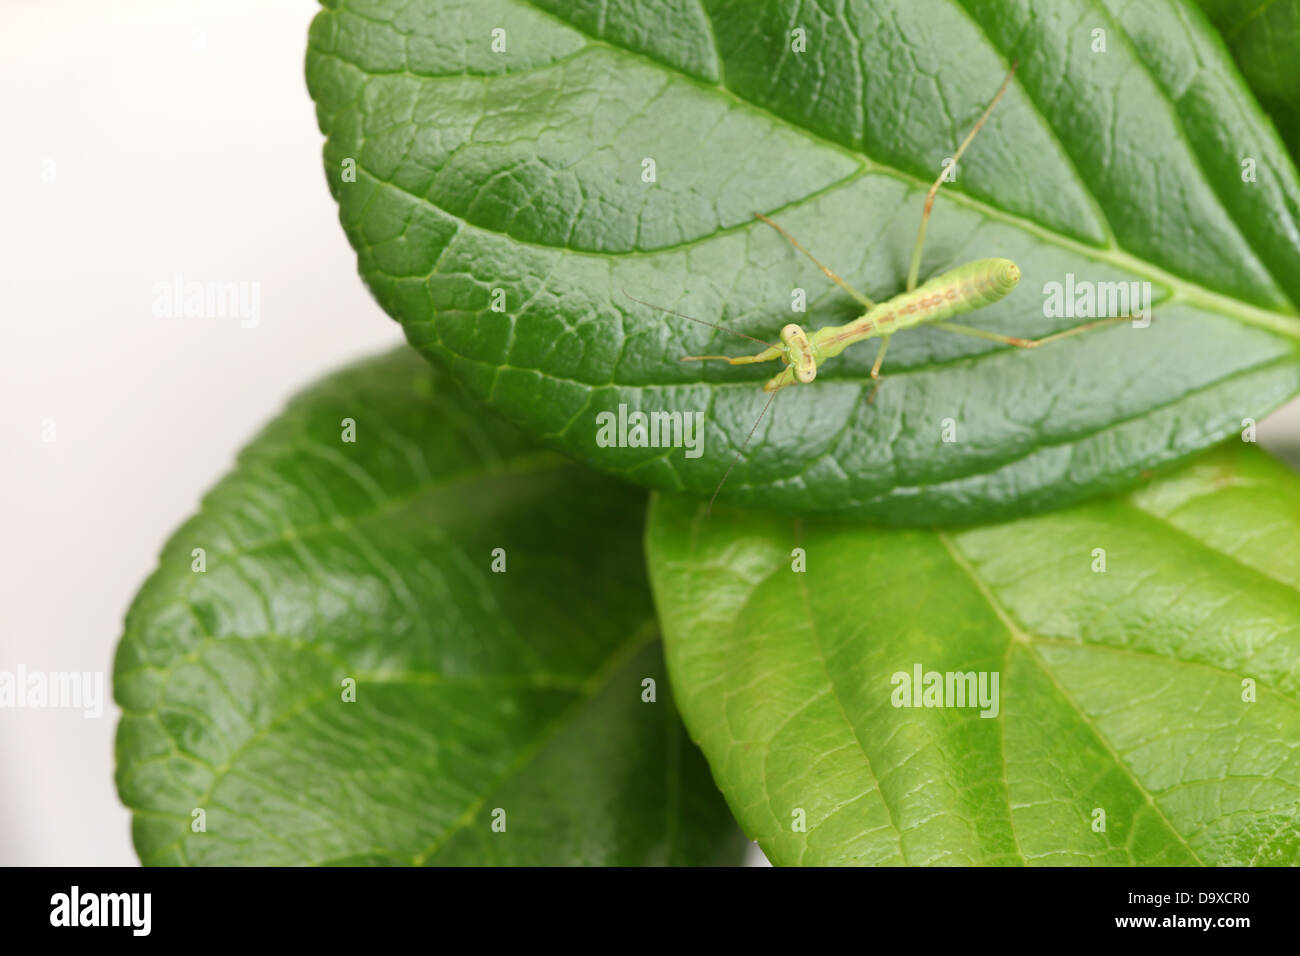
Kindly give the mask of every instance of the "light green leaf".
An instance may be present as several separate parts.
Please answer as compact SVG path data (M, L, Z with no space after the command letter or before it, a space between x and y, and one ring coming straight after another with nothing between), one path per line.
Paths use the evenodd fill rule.
M1130 494L1035 518L961 531L873 530L860 525L752 516L721 508L707 521L698 502L655 496L647 538L651 576L679 706L741 825L777 864L999 864L1232 865L1300 863L1300 478L1263 454L1239 443ZM920 673L984 674L987 692L998 675L998 693L977 706L915 707L900 677Z
M687 742L669 698L638 544L643 496L536 447L482 411L408 349L340 371L301 395L242 452L238 464L164 548L159 567L133 602L115 663L115 695L124 712L117 739L118 792L133 812L134 844L147 864L646 864L736 862L742 845L697 751ZM656 703L641 700L646 679L656 681Z
M1119 487L1222 439L1300 391L1300 176L1206 19L1181 0L891 0L814 4L787 0L331 0L312 26L306 71L324 134L326 175L367 284L416 346L537 439L606 471L661 490L709 494L755 422L770 367L680 363L683 354L742 354L753 345L633 302L623 293L769 340L792 318L813 329L853 317L855 303L752 214L770 213L848 280L880 299L902 290L926 188L987 104L1013 59L1021 64L1011 89L937 201L921 276L976 258L1001 255L1018 261L1025 278L1013 296L970 317L988 330L1038 337L1082 320L1046 312L1048 283L1149 282L1157 320L1148 329L1120 325L1028 353L924 328L895 337L877 401L867 405L874 344L858 345L824 366L815 383L782 392L723 492L723 500L796 514L850 514L898 524L938 524L1019 515ZM703 415L703 448L633 447L630 431L610 445L597 417L620 410ZM1242 156L1256 159L1256 180L1242 179ZM792 312L796 288L808 292L807 312Z

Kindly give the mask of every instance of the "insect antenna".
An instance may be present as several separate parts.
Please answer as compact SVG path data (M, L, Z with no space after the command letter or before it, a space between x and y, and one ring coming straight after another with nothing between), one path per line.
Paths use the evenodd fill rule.
M649 308L654 309L731 334L770 348L780 348L780 346L718 324L705 321L640 299L632 295L624 288L623 293L631 300ZM711 517L712 507L721 489L745 450L776 396L777 392L773 391L740 447L733 458L709 500L707 515ZM732 361L729 357L721 356L701 356L697 358L716 358Z
M624 294L633 301L653 309L659 310L675 316L737 336L770 348L777 348L781 347L774 344L718 324L695 318L673 310L636 298L623 289Z
M761 421L775 399L777 392L773 391L768 399L746 438L736 453L710 498L706 515L710 518L713 505L722 487L747 447Z

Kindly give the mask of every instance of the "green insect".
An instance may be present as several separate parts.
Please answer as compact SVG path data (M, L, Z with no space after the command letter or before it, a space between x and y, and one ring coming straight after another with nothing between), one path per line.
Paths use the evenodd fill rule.
M1021 275L1019 267L1008 259L990 258L972 261L929 279L918 287L917 282L928 222L937 192L946 178L941 174L928 190L904 291L886 302L876 303L818 260L781 226L760 212L754 216L775 229L866 310L845 325L824 327L810 334L796 323L787 324L781 329L779 345L666 309L661 310L765 345L757 354L735 357L718 355L684 356L681 361L720 360L736 366L782 359L786 367L763 385L771 395L710 499L710 508L778 392L789 385L813 383L821 363L836 356L855 343L879 337L881 341L870 373L875 383L867 402L872 402L882 380L880 372L892 334L925 324L947 331L1022 348L1039 347L1132 316L1116 316L1093 321L1036 340L1000 334L947 321L1002 300L1016 288ZM955 166L1008 88L1017 68L1014 63L987 108L957 149L950 165Z

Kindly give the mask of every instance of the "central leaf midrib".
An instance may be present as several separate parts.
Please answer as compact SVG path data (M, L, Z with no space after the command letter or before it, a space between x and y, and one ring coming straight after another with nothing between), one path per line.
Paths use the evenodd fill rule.
M947 531L934 531L935 536L945 545L955 563L980 589L986 601L1013 635L1027 645L1038 643L1131 655L1186 667L1202 668L1222 677L1241 678L1243 673L1211 662L1158 654L1142 648L1050 637L1022 630L993 593L992 588L979 574ZM1300 588L1270 576L1265 570L1246 563L1141 507L1127 495L1111 501L1133 515L1131 519L1146 522L1161 532L1174 535L1199 552L1230 563L1266 585L1300 597ZM1300 699L1265 680L1261 686L1288 706L1300 709Z
M573 695L573 699L548 721L527 744L519 748L514 759L502 774L492 781L440 835L432 847L412 857L412 865L422 865L470 822L489 796L514 777L518 776L541 751L547 743L563 730L576 711L593 699L610 681L617 670L639 651L653 642L657 635L656 621L651 618L610 651L596 669L573 686L550 688ZM299 699L290 708L275 715L243 740L219 767L210 767L212 775L197 805L206 805L211 802L221 781L238 770L238 762L255 746L286 720L310 711L333 690L328 690ZM155 858L174 846L184 852L187 827L183 833L151 854ZM198 759L177 747L178 741L168 734L176 754L187 759ZM324 654L323 649L310 642L302 642L302 649ZM387 855L402 859L403 854L388 848L378 848ZM150 710L137 713L156 713L161 703L157 701ZM209 634L207 640L217 640Z
M412 856L412 865L422 866L443 849L454 836L465 829L490 796L512 779L516 777L540 754L547 744L562 732L576 713L593 699L612 679L615 673L637 653L655 640L658 634L657 621L652 617L613 650L591 675L572 701L540 727L535 737L517 752L514 761L493 781L468 803L462 814L441 833L430 847Z
M851 718L831 671L812 610L806 584L802 575L796 575L812 639L832 697L865 762L876 792L887 814L896 839L898 857L906 862L907 858L902 841L904 831L896 818L894 810L886 794L882 778L876 770L871 755L855 721Z
M1057 233L1042 224L989 205L962 192L950 189L943 194L988 218L1005 222L1033 235L1043 241L1110 264L1172 288L1175 300L1203 305L1253 325L1265 328L1300 339L1300 315L1263 308L1205 287L1115 247L1098 247ZM922 190L931 184L897 168L877 161L862 151L831 140L798 123L743 98L722 83L710 84L636 50L617 46L526 0L513 0L588 38L587 49L604 48L618 55L636 58L650 67L715 94L720 94L784 127L797 131L811 142L837 151L858 163L859 172L822 188L820 194L851 182L863 175L875 172L892 177ZM489 229L446 210L429 199L368 172L375 180L440 210L474 228L540 249L606 258L631 255L656 255L714 239L729 232L754 228L747 222L702 236L685 243L654 250L614 254L572 250L522 239L506 232ZM808 201L806 196L767 213L773 214ZM1254 244L1238 229L1238 237L1254 252ZM366 77L372 75L356 64L350 64ZM1083 183L1085 194L1097 201ZM550 68L550 63L537 68L537 72ZM523 75L515 72L504 77Z
M503 459L478 468L464 470L448 475L437 475L433 480L416 483L399 495L374 502L372 507L314 524L286 529L277 535L267 536L227 551L217 552L213 555L223 560L235 560L255 554L261 550L294 541L305 541L323 534L348 532L416 507L425 499L445 492L460 485L498 478L574 468L577 464L550 451L538 451Z
M1064 701L1107 753L1115 765L1126 777L1169 831L1188 851L1199 864L1205 864L1157 803L1154 795L1137 777L1126 761L1122 759L1090 717L1059 682L1055 674L1035 649L1035 636L1019 627L1006 609L993 593L991 587L977 572L947 533L940 531L935 536L948 553L954 566L971 581L980 595L1007 631L1008 643L1020 645L1030 656ZM1010 802L1010 780L1004 777L1009 814L1012 810ZM1080 642L1078 646L1082 648L1093 646ZM1001 735L1005 749L1005 729Z
M997 220L1031 234L1040 240L1094 260L1106 263L1171 289L1166 305L1181 302L1237 318L1242 322L1300 339L1300 314L1285 313L1267 309L1207 288L1120 249L1102 249L1054 232L1038 224L984 203L964 193L953 191L944 195L989 219ZM556 254L605 259L649 258L686 250L730 234L756 228L747 220L683 242L648 250L630 250L615 252L573 249L528 239L472 221L397 183L385 179L366 169L358 159L358 169L378 183L425 204L465 226L516 244ZM867 161L859 170L816 191L764 213L774 217L874 173L890 176L920 189L928 188L927 184L899 170ZM394 276L398 279L432 278L432 272L426 276Z
M374 502L372 507L338 519L290 529L226 551L214 552L213 556L236 566L239 561L264 549L295 541L302 542L328 533L347 534L369 524L417 507L425 499L461 484L508 476L575 468L577 464L549 451L537 451L501 459L473 469L465 469L450 475L436 475L430 480L417 483L400 495ZM190 596L203 575L187 574L182 592L169 598L169 602L186 607L205 639L226 639L240 636L232 634L220 636L210 634L195 610ZM142 657L136 667L117 673L116 680L145 669L167 675L171 669L154 666ZM201 505L200 516L212 519L210 497ZM134 639L135 631L129 629L123 636L123 642Z

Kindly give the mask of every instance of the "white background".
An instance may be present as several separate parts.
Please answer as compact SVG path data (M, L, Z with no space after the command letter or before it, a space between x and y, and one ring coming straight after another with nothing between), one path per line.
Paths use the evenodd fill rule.
M403 341L399 330L364 290L325 181L319 132L304 80L306 33L318 4L306 0L0 0L0 322L0 434L5 452L0 479L0 670L100 670L111 676L112 655L130 598L155 566L161 544L230 465L236 452L292 393L335 366ZM0 864L135 864L128 819L113 786L113 741L118 711L110 706L98 721L70 711L0 710ZM261 324L243 329L238 319L153 318L153 286L179 273L189 279L258 282L261 290ZM43 420L54 419L56 441L42 442ZM47 159L55 162L55 182L41 181Z
M309 0L0 0L0 329L0 431L6 456L0 468L0 670L104 671L105 691L124 612L134 592L152 570L162 542L228 467L240 446L298 389L339 364L401 342L400 332L364 291L323 178L320 134L302 76L307 27L318 6ZM0 710L0 865L134 864L128 817L113 787L114 707L96 721L70 711ZM179 273L188 280L260 283L261 320L252 330L233 319L159 319L152 316L153 287ZM1265 445L1300 434L1300 406L1293 404L1260 428ZM45 420L54 420L56 441L41 441Z

